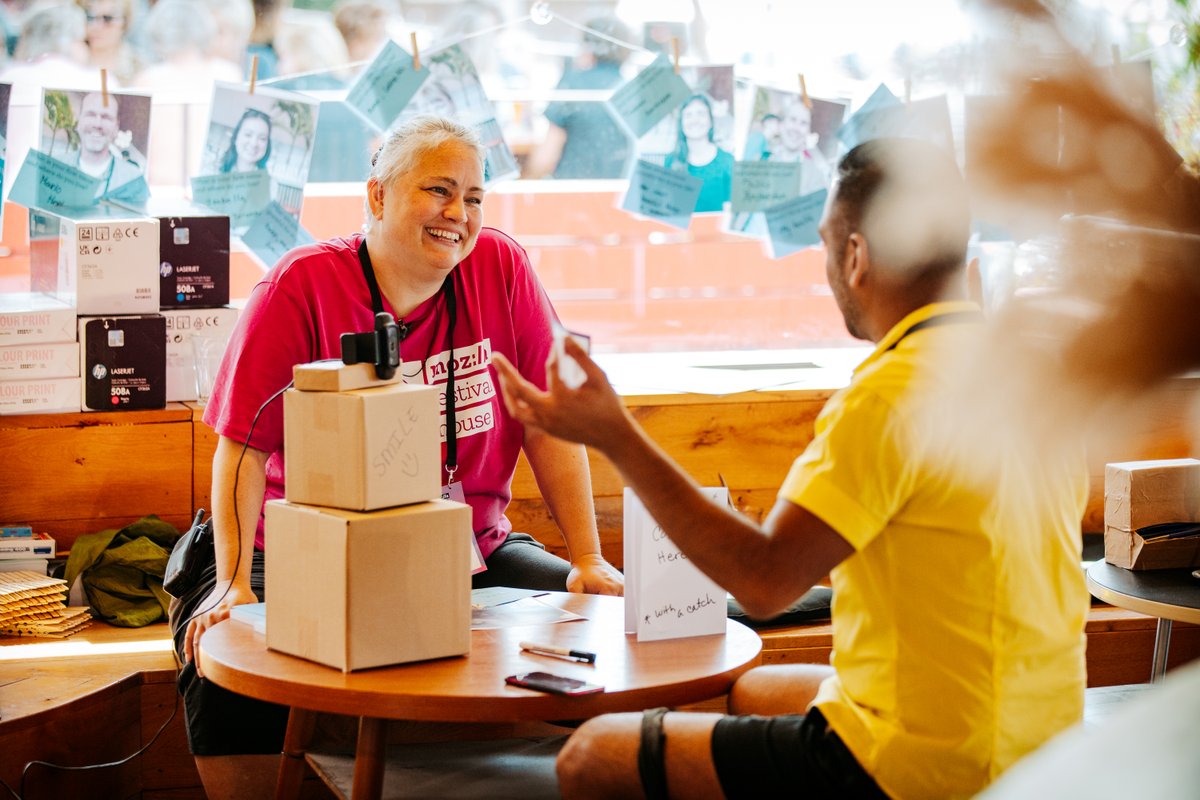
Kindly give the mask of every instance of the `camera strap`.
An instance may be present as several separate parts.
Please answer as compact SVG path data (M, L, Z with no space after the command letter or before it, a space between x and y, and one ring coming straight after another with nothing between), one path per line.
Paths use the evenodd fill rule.
M447 484L452 483L458 467L457 460L455 389L455 363L453 341L453 335L456 322L456 302L453 270L446 276L441 289L446 305L448 320L448 349L446 398L446 450L445 469L448 475ZM382 298L368 250L365 237L361 242L357 251L361 267L371 296L373 313L378 314L384 312ZM402 342L408 335L410 328L403 320L398 320L399 337Z

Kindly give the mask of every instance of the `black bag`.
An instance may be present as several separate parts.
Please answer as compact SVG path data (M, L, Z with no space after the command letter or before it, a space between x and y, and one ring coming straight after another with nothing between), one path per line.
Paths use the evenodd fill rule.
M197 513L191 528L177 540L164 571L163 588L175 598L182 598L194 588L202 577L205 571L215 560L214 542L211 516L207 521L203 521L204 509L200 508Z

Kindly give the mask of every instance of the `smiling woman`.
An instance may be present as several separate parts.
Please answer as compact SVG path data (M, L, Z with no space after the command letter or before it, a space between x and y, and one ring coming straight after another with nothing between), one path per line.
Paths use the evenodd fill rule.
M215 566L206 581L182 599L171 618L177 647L186 662L178 684L188 710L190 743L209 797L238 796L231 781L245 778L246 760L226 756L280 752L286 714L280 709L226 692L199 678L193 659L199 637L237 605L261 600L264 557L260 514L264 500L284 497L282 407L271 399L290 382L293 365L340 356L340 334L372 329L376 313L387 312L399 321L404 381L436 386L442 396L443 496L465 502L472 510L474 535L487 569L474 577L474 587L499 585L619 595L623 578L601 557L585 450L526 429L510 417L497 398L491 353L503 353L528 379L543 388L556 315L522 248L504 233L483 226L483 147L471 129L437 117L418 117L391 132L376 155L367 185L367 231L292 249L268 273L250 297L228 345L203 420L220 435L213 464ZM560 527L571 562L550 554L528 534L514 532L505 512L511 498L511 477L524 450L552 515ZM277 768L278 755L261 757L263 786L270 785Z

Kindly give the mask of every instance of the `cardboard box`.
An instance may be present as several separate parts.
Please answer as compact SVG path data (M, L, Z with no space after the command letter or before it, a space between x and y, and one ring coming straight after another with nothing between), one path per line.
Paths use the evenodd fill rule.
M1135 570L1167 569L1200 567L1200 536L1192 536L1170 539L1165 537L1146 540L1136 532L1106 527L1104 538L1105 550L1105 561L1115 566Z
M197 333L218 335L227 339L231 335L239 314L238 310L230 307L218 308L195 308L184 309L163 309L160 313L165 318L166 350L166 402L193 401L197 399L194 352L191 341L192 336Z
M38 210L30 211L31 263L31 289L50 294L74 306L80 315L110 315L156 313L159 309L158 222L115 206L101 204L87 209L72 209L57 215ZM58 230L56 257L51 260L51 231Z
M269 557L266 569L266 637L268 647L346 671L468 654L470 633L470 540L473 536L471 508L465 504L440 500L368 513L299 505L277 500L266 503L265 534Z
M34 344L0 346L0 379L9 380L20 380L28 378L47 378L80 377L79 346L77 342Z
M79 377L24 380L0 380L0 415L68 413L77 413L81 411L82 381Z
M83 411L118 411L140 409L159 409L165 406L166 367L165 318L158 314L120 317L81 317L79 322L81 393L81 406Z
M366 363L344 364L338 359L329 359L305 364L298 364L293 368L294 388L301 391L346 391L401 382L399 369L391 379L383 380L377 377L374 365Z
M1105 465L1105 528L1129 531L1164 522L1200 522L1200 459L1185 458L1111 463Z
M0 292L0 345L7 346L49 343L75 342L77 338L76 323L77 312L74 307L54 297L42 293L24 292Z
M440 401L438 388L419 384L396 383L344 392L301 391L291 388L284 396L286 499L292 502L359 510L371 510L431 500L441 495Z

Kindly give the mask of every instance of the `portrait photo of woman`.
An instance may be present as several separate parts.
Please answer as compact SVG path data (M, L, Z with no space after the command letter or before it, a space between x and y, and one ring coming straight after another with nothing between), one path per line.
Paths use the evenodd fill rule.
M732 65L681 66L679 74L692 91L684 102L637 141L638 158L678 171L683 171L703 181L695 213L720 212L730 198L734 157L734 71Z
M219 171L223 173L252 171L258 169L266 169L271 153L272 122L267 114L257 109L247 108L238 121L231 134L229 143L220 162Z
M693 94L682 106L678 115L676 147L666 158L664 166L671 169L686 169L689 174L703 181L695 212L720 211L730 197L732 172L734 159L731 153L717 145L715 137L715 120L712 102L703 94Z

